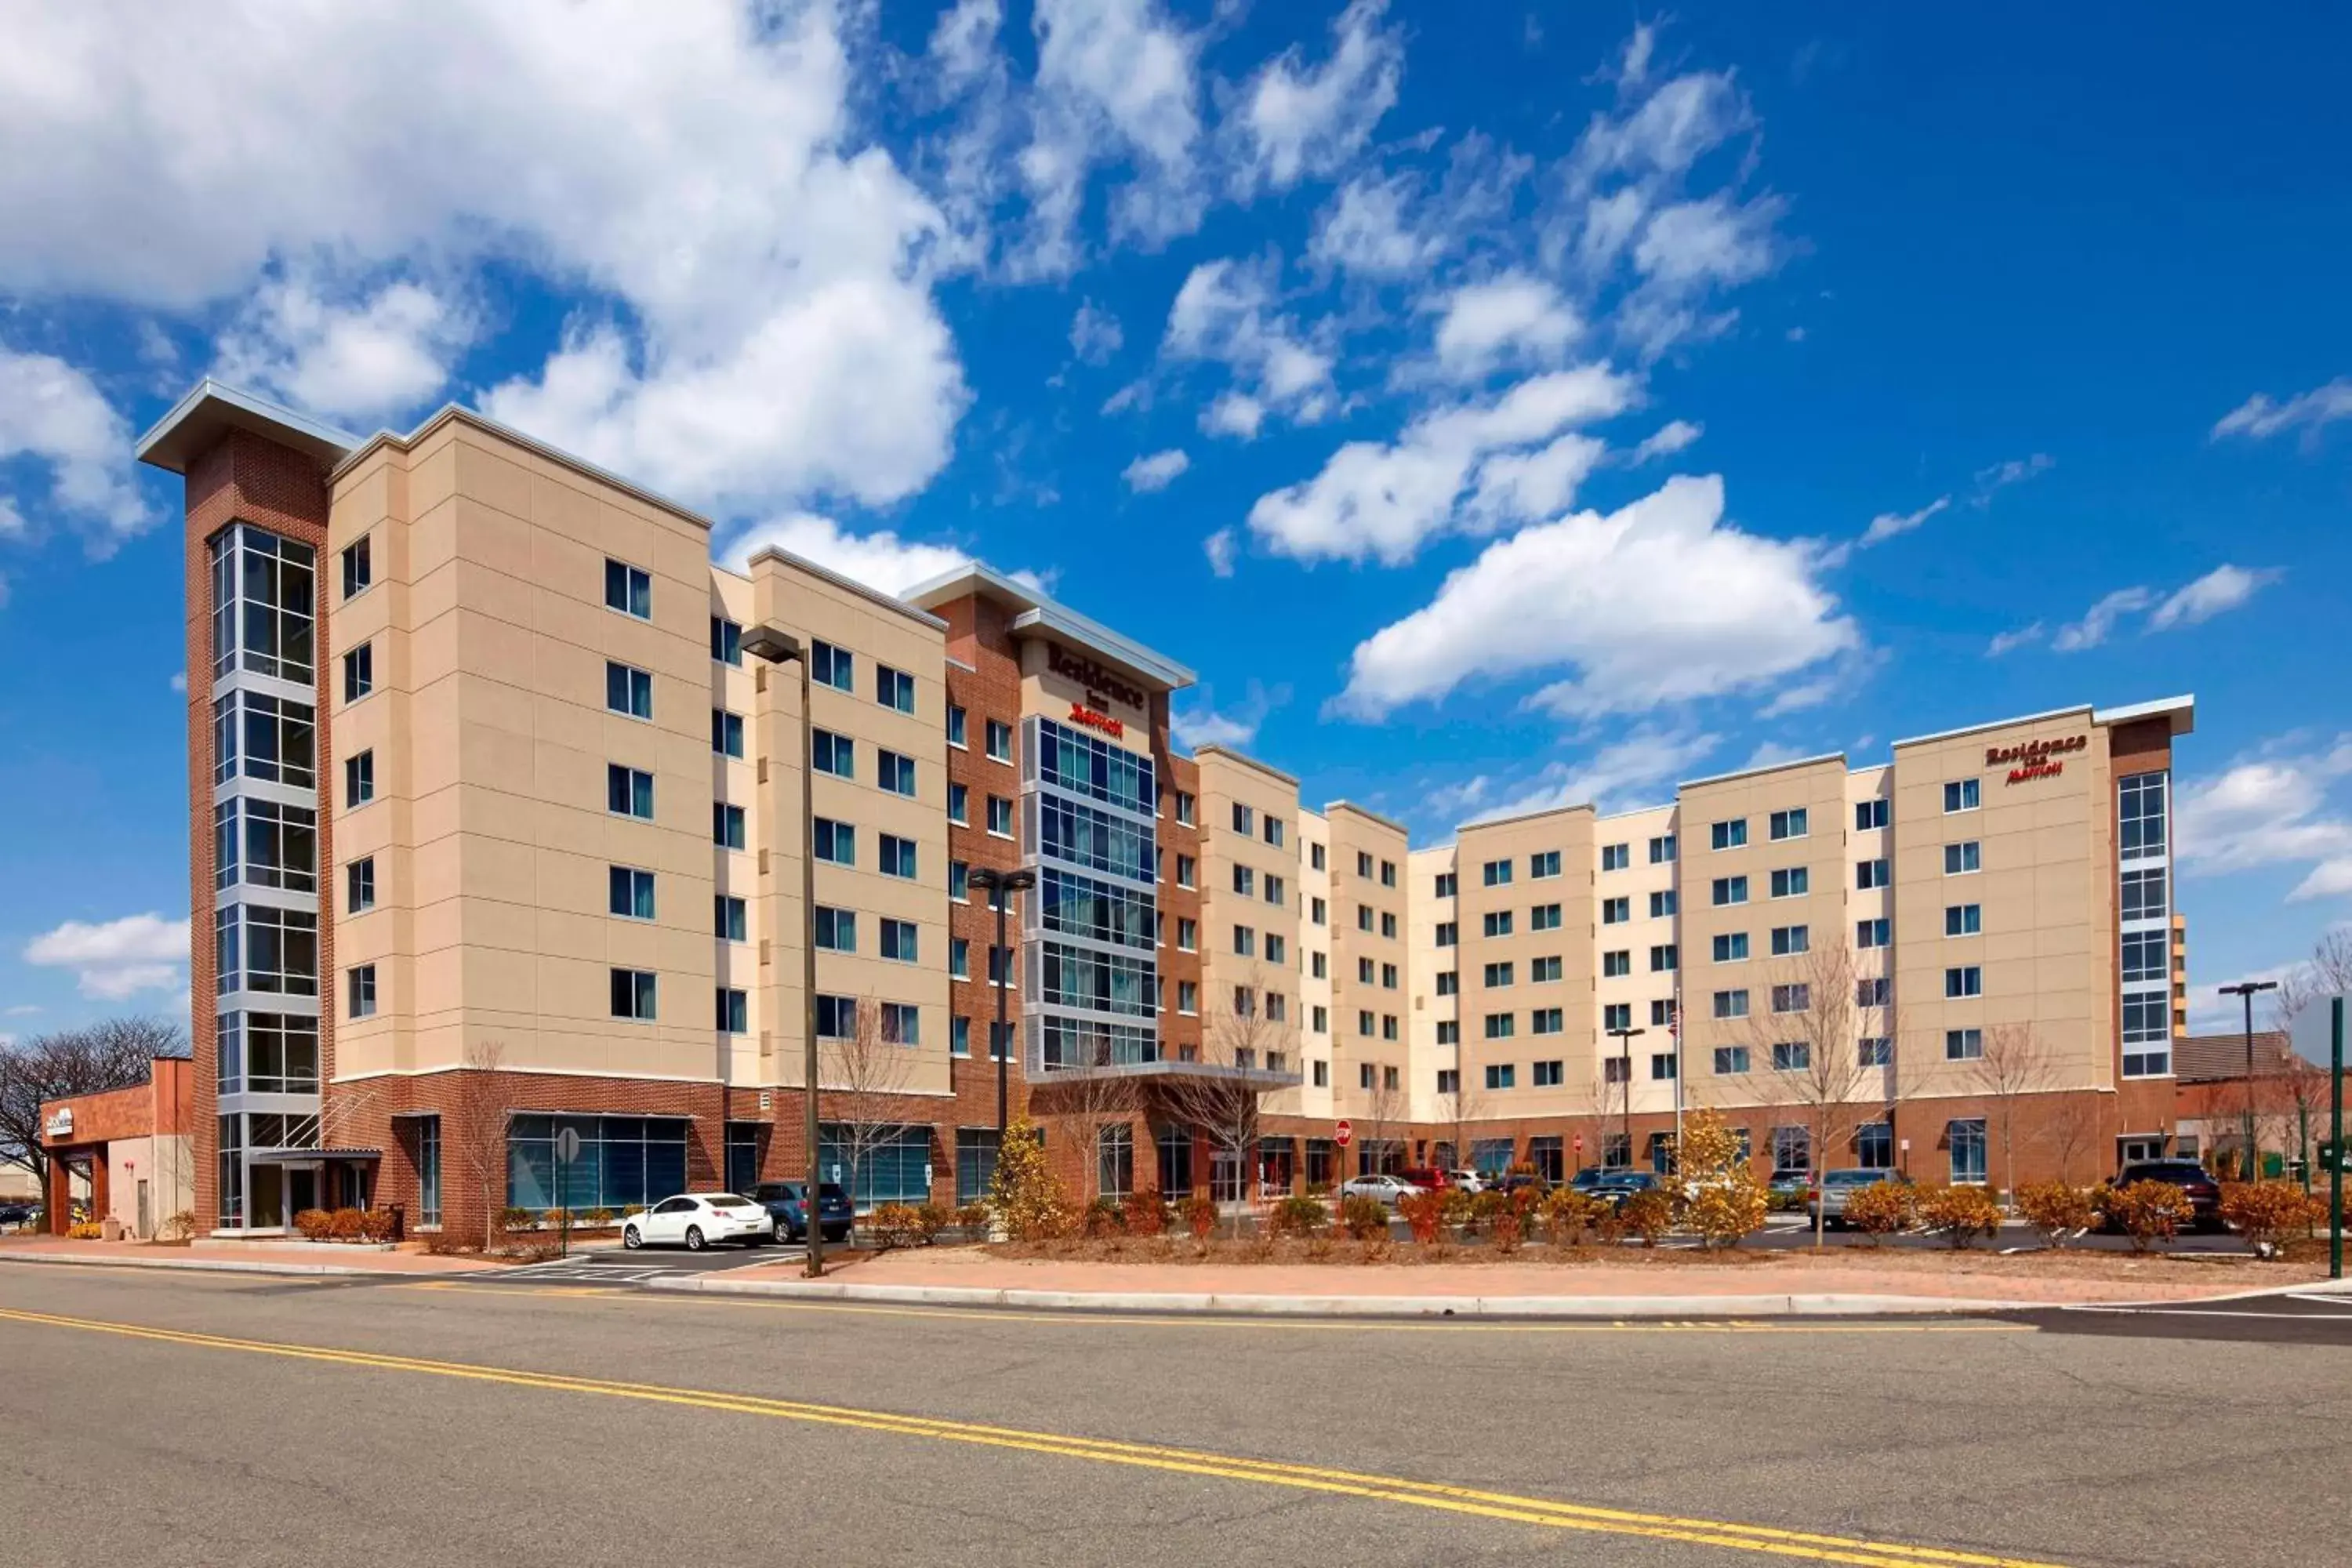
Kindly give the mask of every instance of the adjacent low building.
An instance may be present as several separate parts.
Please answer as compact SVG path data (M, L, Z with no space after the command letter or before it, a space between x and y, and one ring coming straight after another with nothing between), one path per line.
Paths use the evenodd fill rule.
M994 1166L1000 1072L1015 1112L1032 1102L1076 1185L1241 1194L1420 1159L1544 1169L1669 1161L1678 1119L1705 1105L1747 1129L1759 1163L1885 1163L1928 1180L1997 1180L1996 1143L2025 1172L2170 1147L2178 958L2168 853L2171 748L2194 716L2189 700L2053 711L1903 742L1878 765L1828 756L1685 784L1671 803L1607 816L1585 805L1463 826L1453 844L1413 848L1402 826L1357 804L1307 807L1297 777L1223 747L1174 747L1168 705L1192 671L1022 583L973 564L896 598L771 548L737 571L712 563L708 519L460 406L364 439L208 381L147 434L140 456L186 479L197 1210L210 1229L268 1233L327 1203L395 1203L413 1226L478 1224L488 1207L615 1209L676 1191L800 1173L803 1020L814 1010L822 1054L820 1161L872 1202L978 1196ZM1250 1147L1221 1125L1237 1090L1263 1110ZM1030 883L998 921L987 884L1000 875ZM583 1152L559 1173L553 1151L568 1129Z
M187 1058L153 1058L146 1082L122 1089L45 1101L39 1108L42 1152L47 1161L47 1186L42 1197L44 1229L63 1236L79 1216L101 1225L111 1220L126 1236L147 1240L183 1228L174 1222L186 1215L186 1230L194 1229L197 1161L202 1157L194 1132L195 1065Z

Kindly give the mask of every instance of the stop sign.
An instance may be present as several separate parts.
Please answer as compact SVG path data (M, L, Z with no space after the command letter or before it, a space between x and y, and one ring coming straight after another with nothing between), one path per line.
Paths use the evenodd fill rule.
M1573 1147L1579 1153L1582 1150L1584 1141L1580 1135L1577 1135L1573 1140Z
M1351 1143L1353 1135L1351 1121L1340 1120L1335 1126L1335 1139L1339 1146L1346 1147Z

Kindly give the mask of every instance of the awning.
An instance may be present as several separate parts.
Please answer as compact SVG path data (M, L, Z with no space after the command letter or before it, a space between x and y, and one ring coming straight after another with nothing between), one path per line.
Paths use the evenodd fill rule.
M327 1161L381 1161L383 1151L375 1149L352 1148L312 1149L298 1148L271 1148L249 1151L246 1157L248 1163L282 1164Z

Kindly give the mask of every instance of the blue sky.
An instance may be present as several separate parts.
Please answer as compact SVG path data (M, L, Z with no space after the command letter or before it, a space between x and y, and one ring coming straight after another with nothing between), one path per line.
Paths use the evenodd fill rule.
M0 88L0 1034L184 1002L186 825L177 481L132 468L130 443L197 375L215 373L362 431L465 400L706 510L727 557L773 541L893 587L977 553L1200 669L1182 731L1240 745L1302 775L1310 801L1349 797L1402 816L1426 842L1476 814L1549 802L1652 803L1681 778L1826 750L1875 762L1895 737L2054 707L2197 693L2200 728L2177 753L2195 987L2284 969L2352 911L2352 686L2341 674L2352 475L2352 110L2335 78L2352 25L2326 8L2156 26L2144 9L1979 7L1965 18L1796 5L1669 15L1611 6L1191 5L1162 0L965 0L950 8L511 4L207 10L203 16L58 5L20 14Z

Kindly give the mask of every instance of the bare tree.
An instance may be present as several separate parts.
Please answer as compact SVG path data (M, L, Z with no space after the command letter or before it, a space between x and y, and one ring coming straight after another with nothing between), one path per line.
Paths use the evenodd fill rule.
M1165 1100L1178 1120L1196 1130L1211 1147L1213 1157L1231 1163L1242 1196L1249 1195L1251 1173L1259 1144L1264 1099L1272 1085L1263 1073L1273 1056L1291 1059L1294 1036L1287 1025L1272 1022L1255 1012L1225 1012L1213 1016L1205 1031L1196 1070L1181 1070L1165 1080Z
M1387 1066L1375 1064L1370 1087L1360 1088L1356 1092L1363 1108L1360 1118L1364 1125L1359 1131L1360 1159L1369 1157L1373 1163L1367 1169L1386 1169L1391 1162L1392 1133L1406 1114L1406 1094L1401 1083L1390 1081ZM1348 1179L1344 1167L1339 1179L1342 1184Z
M1982 1032L1979 1056L1966 1063L1966 1079L1985 1100L2003 1160L2004 1187L2014 1202L2016 1125L2021 1106L2030 1097L2046 1091L2057 1079L2055 1062L2049 1048L2031 1024L2006 1024Z
M482 1246L486 1253L495 1246L506 1194L509 1122L512 1112L505 1074L503 1045L496 1041L475 1040L466 1046L458 1070L449 1076L444 1100L443 1145L467 1185L480 1194L483 1205Z
M2060 1182L2072 1185L2072 1170L2076 1160L2100 1144L2105 1135L2103 1107L2097 1098L2069 1094L2060 1099L2048 1123L2048 1138L2058 1163Z
M188 1038L179 1025L164 1018L133 1016L46 1034L0 1048L0 1162L24 1167L46 1186L49 1161L42 1147L39 1108L45 1100L133 1087L148 1080L152 1058L184 1058L190 1054Z
M897 1143L908 1121L904 1097L914 1074L918 1053L908 1045L886 1037L881 1003L871 997L857 999L852 1033L845 1038L822 1042L820 1070L826 1087L822 1101L835 1148L847 1166L847 1187L855 1203L864 1171L881 1149Z
M1032 1114L1056 1127L1071 1147L1081 1152L1080 1204L1090 1204L1100 1192L1101 1138L1104 1128L1129 1125L1142 1104L1138 1080L1113 1062L1107 1038L1087 1057L1075 1063L1066 1062L1032 1087Z
M1809 1174L1817 1184L1832 1150L1851 1139L1864 1114L1875 1112L1882 1102L1872 1091L1877 1066L1864 1066L1860 1048L1862 1019L1878 1010L1862 1002L1859 988L1864 983L1842 932L1828 932L1825 945L1773 962L1763 993L1751 997L1748 1027L1755 1068L1766 1097L1798 1108L1807 1131ZM1825 1246L1824 1214L1816 1212L1816 1247Z
M1453 1092L1439 1095L1437 1104L1441 1125L1446 1128L1451 1137L1454 1161L1457 1166L1468 1167L1475 1123L1485 1115L1486 1106L1483 1095L1464 1078L1457 1067Z

